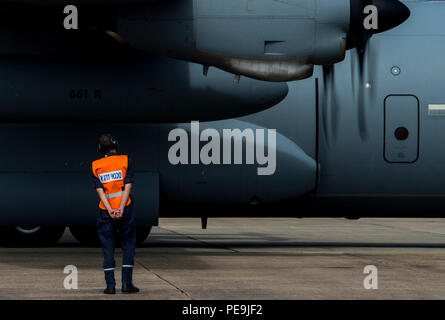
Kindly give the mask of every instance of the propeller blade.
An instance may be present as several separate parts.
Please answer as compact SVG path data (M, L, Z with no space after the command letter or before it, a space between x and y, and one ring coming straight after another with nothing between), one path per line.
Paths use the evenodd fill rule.
M359 133L362 140L367 140L368 136L368 132L366 120L366 108L365 93L367 82L365 78L365 74L369 70L365 70L366 66L366 50L369 39L375 34L383 32L398 26L408 19L410 15L410 11L404 4L397 0L351 0L351 13L350 26L346 44L348 49L357 48L355 53L358 60L358 92L357 96L358 120ZM378 18L378 29L365 29L364 20L366 16L364 10L367 5L373 5L377 8ZM353 74L351 78L354 83L355 80Z
M324 109L322 113L323 115L323 127L326 141L329 146L330 144L331 136L334 143L336 141L338 130L339 110L337 97L336 93L335 82L335 65L324 65L322 71L323 69L323 81L324 89L323 102L322 104Z

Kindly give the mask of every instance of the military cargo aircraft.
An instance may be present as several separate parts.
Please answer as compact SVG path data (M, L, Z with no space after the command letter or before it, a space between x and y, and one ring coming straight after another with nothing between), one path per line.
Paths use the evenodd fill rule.
M178 0L72 1L15 0L0 2L0 67L2 71L0 91L0 144L4 150L0 163L2 188L0 223L0 235L7 243L48 244L58 241L67 225L78 240L85 243L93 239L98 199L90 180L91 161L99 157L96 137L108 131L120 140L121 152L130 154L136 165L135 199L140 243L144 240L160 216L201 216L205 227L207 217L248 215L291 216L346 216L352 218L369 215L359 208L365 200L373 204L378 215L388 199L398 209L407 208L405 199L434 198L427 206L440 203L441 152L438 148L441 116L445 109L440 90L435 90L440 80L441 19L430 18L445 12L445 6L439 2L402 2L395 0ZM195 139L207 129L224 145L224 130L238 130L243 134L256 132L253 143L248 135L237 141L241 150L268 148L272 141L259 139L258 133L275 129L273 174L259 175L257 165L237 159L206 164L199 161L173 164L168 156L175 141L169 138L173 131L185 133L191 151L200 149L206 140ZM64 5L78 6L79 27L76 31L63 29ZM370 4L378 9L378 30L364 28L365 8ZM356 202L358 211L342 210Z

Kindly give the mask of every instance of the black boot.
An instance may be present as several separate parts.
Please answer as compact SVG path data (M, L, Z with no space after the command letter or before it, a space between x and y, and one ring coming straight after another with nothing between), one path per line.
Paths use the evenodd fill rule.
M127 284L123 284L122 286L122 290L120 290L124 293L138 293L140 290L136 287L132 284L134 283L129 283Z
M122 270L122 292L125 293L135 293L139 292L139 289L133 285L132 281L133 267L132 265L123 265Z
M106 286L108 287L104 290L104 294L115 294L116 292L115 287L110 286Z
M104 294L114 294L116 293L115 286L114 270L108 270L104 272L105 274L105 279L107 286L105 290L104 289Z

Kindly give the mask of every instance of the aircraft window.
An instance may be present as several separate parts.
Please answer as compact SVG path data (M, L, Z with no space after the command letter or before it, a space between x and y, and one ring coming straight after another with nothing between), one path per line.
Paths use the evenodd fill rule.
M402 141L407 139L409 135L409 132L407 128L403 127L400 127L396 129L394 133L396 139Z

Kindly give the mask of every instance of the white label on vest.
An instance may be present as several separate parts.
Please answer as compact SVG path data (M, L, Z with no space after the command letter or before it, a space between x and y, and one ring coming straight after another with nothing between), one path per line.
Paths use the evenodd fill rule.
M101 174L99 174L99 178L102 184L103 183L107 183L109 182L123 180L123 177L122 172L120 169L119 171L115 171Z

